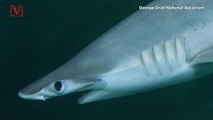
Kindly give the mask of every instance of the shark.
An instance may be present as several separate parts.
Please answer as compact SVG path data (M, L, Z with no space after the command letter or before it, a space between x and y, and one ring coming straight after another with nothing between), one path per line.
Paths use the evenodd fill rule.
M170 86L204 77L213 74L213 0L154 0L144 7L163 8L163 9L139 10L132 14L95 40L70 60L60 67L45 76L22 89L18 94L21 98L29 100L44 100L76 92L87 91L82 97L78 99L78 103L82 104L126 96L140 93L151 90ZM199 6L204 9L183 9L186 8L199 8ZM178 6L178 10L174 8Z

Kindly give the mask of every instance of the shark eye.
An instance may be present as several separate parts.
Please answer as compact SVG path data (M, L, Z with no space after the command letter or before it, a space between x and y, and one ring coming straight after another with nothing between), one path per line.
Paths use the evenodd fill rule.
M58 81L54 83L54 89L56 93L63 93L64 91L64 84L60 81Z

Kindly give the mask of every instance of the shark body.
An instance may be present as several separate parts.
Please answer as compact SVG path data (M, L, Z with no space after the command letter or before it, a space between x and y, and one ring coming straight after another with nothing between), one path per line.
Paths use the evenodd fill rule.
M51 73L23 89L19 92L19 96L25 99L42 100L75 92L90 90L90 92L79 99L78 103L82 104L102 100L130 95L143 92L148 90L160 88L196 79L213 73L213 32L213 0L155 0L146 6L201 6L206 9L200 10L140 10L131 15L107 32L93 42L72 59Z

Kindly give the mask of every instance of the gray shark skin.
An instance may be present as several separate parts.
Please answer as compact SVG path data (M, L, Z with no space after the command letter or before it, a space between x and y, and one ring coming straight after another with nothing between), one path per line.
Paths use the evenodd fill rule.
M213 73L213 69L212 65L213 59L213 0L155 0L146 6L201 6L206 9L200 10L140 10L131 15L107 32L98 38L73 58L62 66L44 77L21 90L18 95L22 98L33 100L45 100L50 98L80 91L89 90L88 94L85 95L77 101L81 104L102 100L130 95L154 89L165 87L184 82L200 78Z

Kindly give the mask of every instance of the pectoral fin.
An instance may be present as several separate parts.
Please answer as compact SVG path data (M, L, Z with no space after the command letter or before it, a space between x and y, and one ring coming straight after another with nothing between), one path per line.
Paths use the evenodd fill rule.
M84 104L100 100L104 100L105 99L110 98L111 94L108 92L100 90L96 90L92 91L88 93L79 99L78 102L80 104Z
M191 64L192 66L204 63L213 63L213 49L210 49L206 50L202 52L197 55L192 59Z

